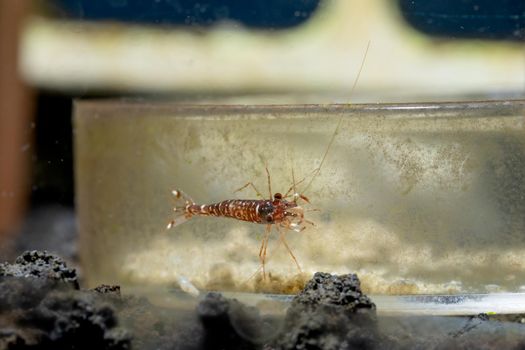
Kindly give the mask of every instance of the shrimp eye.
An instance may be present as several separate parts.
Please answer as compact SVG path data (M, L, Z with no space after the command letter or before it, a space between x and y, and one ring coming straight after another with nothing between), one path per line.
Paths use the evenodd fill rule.
M266 217L266 221L269 222L273 222L273 216L270 214L269 213Z
M280 193L275 193L274 195L274 199L279 200L283 199L282 198L282 194Z

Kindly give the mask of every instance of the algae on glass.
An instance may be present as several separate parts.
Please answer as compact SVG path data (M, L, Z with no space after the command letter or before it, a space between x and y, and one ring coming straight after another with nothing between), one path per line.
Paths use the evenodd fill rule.
M296 291L303 280L317 271L358 274L367 293L433 293L517 291L525 284L525 235L525 150L523 126L525 107L524 101L404 105L211 106L115 101L82 101L75 104L76 185L81 237L81 257L89 284L108 282L123 284L175 284L183 277L199 288L233 290ZM302 276L274 232L269 242L266 281L261 280L258 252L265 226L224 218L196 217L168 231L166 225L172 217L172 189L182 189L200 205L238 198L257 199L256 193L249 187L238 193L233 192L250 181L267 196L266 162L270 171L273 192L285 192L290 187L293 167L296 179L310 176L320 162L341 116L342 123L319 174L305 193L312 204L303 203L305 208L320 209L306 214L317 225L302 232L286 231L286 238L303 271Z

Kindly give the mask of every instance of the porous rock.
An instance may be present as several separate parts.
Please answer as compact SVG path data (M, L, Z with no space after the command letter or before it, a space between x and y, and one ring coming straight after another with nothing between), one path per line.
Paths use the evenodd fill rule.
M62 259L45 251L25 251L23 254L16 258L14 265L6 262L0 264L0 277L8 277L31 278L63 282L71 286L75 289L79 289L79 284L75 270L68 268Z
M367 296L362 293L359 280L355 274L342 275L340 276L317 272L314 276L294 299L287 313L284 324L284 329L280 336L273 344L273 349L325 349L329 350L350 349L364 349L377 348L383 340L376 328L375 305Z
M247 334L251 334L256 330L259 319L259 315L257 309L245 306L234 299L228 299L217 293L209 293L200 303L197 308L197 313L204 329L204 338L202 343L203 349L254 349L258 348L255 343ZM241 325L247 327L245 332L239 331L241 330L237 327ZM241 332L245 334L243 338Z
M94 292L99 293L105 295L117 297L121 297L121 290L119 285L111 285L101 284L93 289Z
M24 326L26 330L32 333L38 347L60 349L130 349L130 335L124 330L117 328L117 319L113 307L98 298L91 292L51 292L37 305L18 317L17 323Z
M78 290L78 282L75 270L69 269L61 259L45 252L29 251L18 257L14 264L4 263L0 265L0 349L107 349L118 350L130 348L131 338L126 331L117 327L117 318L113 307L106 300L105 296L98 293Z
M342 307L346 312L354 313L362 311L374 311L376 307L369 297L362 293L360 282L356 274L336 275L332 275L328 273L317 272L300 293L294 298L292 306L297 306L301 305L310 306L318 306L320 305Z

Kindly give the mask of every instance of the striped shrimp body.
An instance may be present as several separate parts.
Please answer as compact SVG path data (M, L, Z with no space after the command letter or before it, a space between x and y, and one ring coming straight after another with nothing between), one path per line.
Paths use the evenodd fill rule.
M167 230L186 221L195 216L211 216L229 218L253 223L266 225L266 229L259 252L259 256L264 278L265 274L265 264L268 241L273 225L277 228L280 240L286 248L300 271L302 271L294 255L285 240L284 233L280 228L300 232L307 228L307 225L314 225L312 222L304 218L304 209L296 201L301 198L307 201L306 197L296 194L293 195L293 200L289 201L284 198L282 194L276 192L271 200L233 199L227 200L212 204L197 205L188 195L179 190L172 190L175 201L174 209L175 217L167 224Z
M298 205L296 201L288 201L284 199L280 193L275 193L273 200L265 200L233 199L222 201L218 203L198 205L180 190L174 190L172 193L177 201L181 199L184 201L184 206L175 206L173 211L183 213L184 222L194 216L210 216L230 218L259 224L278 225L286 229L290 229L299 232L306 228L305 224L310 222L304 218L304 211L302 207ZM168 223L167 230L179 223L177 219L174 219Z

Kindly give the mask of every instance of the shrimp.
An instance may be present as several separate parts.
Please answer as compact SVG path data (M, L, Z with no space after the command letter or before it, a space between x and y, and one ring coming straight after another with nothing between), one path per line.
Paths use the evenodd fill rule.
M227 218L265 225L265 231L259 251L259 258L264 279L266 274L265 267L268 242L272 231L272 227L275 227L279 235L280 242L282 242L300 272L303 272L295 256L286 241L283 230L291 230L297 232L301 232L309 226L316 226L313 222L305 218L306 209L299 204L299 200L310 203L308 198L304 194L320 172L323 164L341 126L343 119L342 115L338 123L318 166L311 174L311 178L300 194L296 190L296 186L306 181L306 177L296 183L294 173L292 168L292 185L284 195L278 192L272 193L270 173L267 165L265 168L267 175L269 194L269 199L231 199L211 204L197 204L186 194L178 188L172 191L175 200L174 211L176 216L166 225L168 230L188 220L194 216L210 216ZM368 42L357 76L352 87L352 92L354 90L364 65L369 48L371 42ZM234 192L238 192L249 186L253 188L259 197L263 197L251 181Z
M180 190L174 190L172 191L176 204L173 209L176 213L177 218L172 219L167 226L167 230L186 221L194 216L210 216L230 218L253 223L266 225L266 227L259 253L263 274L265 277L265 266L267 246L272 227L274 224L279 234L279 238L284 245L291 256L300 272L301 270L300 266L295 256L286 241L282 229L292 230L296 232L300 232L306 229L308 225L313 226L316 224L304 218L305 209L297 203L300 198L309 203L308 197L291 191L295 189L295 182L284 195L278 192L273 195L273 199L231 199L212 204L197 205L190 197ZM260 193L251 182L235 191L235 193L249 186L253 187L260 196ZM271 195L271 182L268 168L266 168L270 193ZM292 197L291 201L286 199Z

